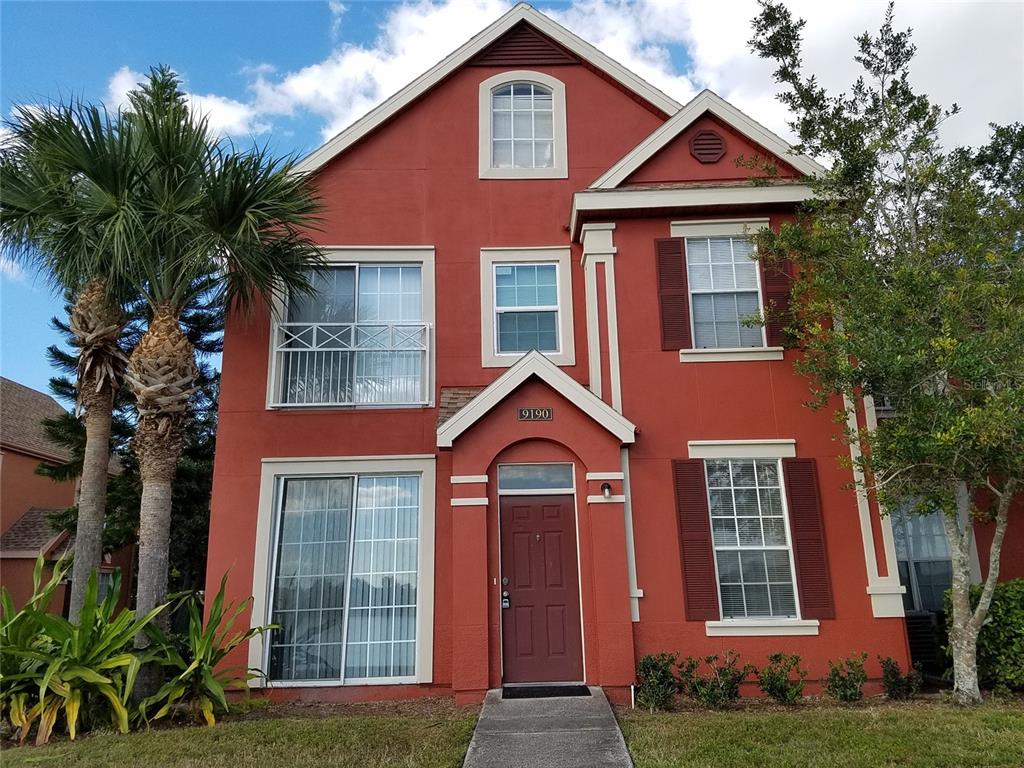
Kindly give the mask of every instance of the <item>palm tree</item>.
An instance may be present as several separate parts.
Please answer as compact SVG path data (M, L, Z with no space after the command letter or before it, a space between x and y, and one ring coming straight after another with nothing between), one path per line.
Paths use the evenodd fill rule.
M172 484L185 439L189 401L196 389L195 349L182 327L182 314L188 306L204 299L243 312L260 300L272 304L276 295L312 292L310 272L321 267L324 259L309 234L318 224L319 203L305 179L295 173L292 160L274 160L261 148L239 154L230 143L210 137L206 121L190 110L176 74L166 68L155 68L138 90L132 92L126 118L137 132L144 171L138 198L137 224L118 245L118 260L151 309L150 325L131 354L126 378L137 400L138 422L134 444L142 481L137 609L144 613L163 602L167 593Z
M79 614L90 573L100 565L111 433L111 416L116 392L121 388L127 358L120 345L125 319L121 305L126 287L118 278L107 233L117 232L122 219L124 198L137 176L131 130L99 108L74 103L45 107L17 106L7 128L11 131L0 149L0 238L6 253L41 270L51 284L73 298L68 325L78 351L75 390L86 433L81 472L70 607L72 620ZM88 222L83 222L81 212L88 211Z

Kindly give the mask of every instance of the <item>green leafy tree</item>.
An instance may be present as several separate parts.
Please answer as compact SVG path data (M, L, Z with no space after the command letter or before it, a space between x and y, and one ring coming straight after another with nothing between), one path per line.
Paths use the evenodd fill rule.
M70 601L70 615L75 618L82 608L88 577L100 564L113 400L123 381L127 358L122 342L125 319L121 306L129 289L120 279L111 244L124 224L122 202L138 173L132 132L119 125L120 116L112 117L98 107L73 103L52 105L16 106L0 151L0 241L6 254L39 270L54 287L73 298L67 326L78 349L75 389L85 428L79 488L79 516ZM88 210L88 223L79 215Z
M796 367L810 378L817 408L839 393L848 411L860 396L888 397L896 411L873 431L853 430L847 437L865 448L859 461L867 488L886 509L913 498L915 512L942 511L952 554L952 610L950 640L954 664L954 699L962 705L980 701L976 656L978 634L986 618L1000 568L1000 555L1014 500L1024 481L1024 148L1024 126L994 126L990 143L980 149L943 149L939 128L959 110L944 110L911 87L910 67L915 51L910 32L895 30L891 4L879 32L857 36L857 61L864 71L847 93L829 94L804 67L801 56L802 20L795 19L782 3L763 0L750 46L777 65L774 79L786 89L778 97L795 115L791 126L801 142L795 149L820 159L829 170L811 181L817 196L796 223L758 235L758 252L768 261L790 260L796 266L790 329L804 352ZM986 578L976 607L969 602L970 558L975 520L994 524Z

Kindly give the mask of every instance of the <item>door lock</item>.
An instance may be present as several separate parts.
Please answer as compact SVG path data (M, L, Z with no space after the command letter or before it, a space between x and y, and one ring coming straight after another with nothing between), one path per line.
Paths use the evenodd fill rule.
M502 591L502 598L501 605L502 609L510 608L510 599L508 591Z

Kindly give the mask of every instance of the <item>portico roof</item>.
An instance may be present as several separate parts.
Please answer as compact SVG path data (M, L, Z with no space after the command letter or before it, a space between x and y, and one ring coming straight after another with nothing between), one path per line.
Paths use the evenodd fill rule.
M443 448L451 448L454 441L526 381L534 376L541 380L623 443L630 444L634 442L636 429L635 425L537 351L530 351L438 428L437 435L437 446Z

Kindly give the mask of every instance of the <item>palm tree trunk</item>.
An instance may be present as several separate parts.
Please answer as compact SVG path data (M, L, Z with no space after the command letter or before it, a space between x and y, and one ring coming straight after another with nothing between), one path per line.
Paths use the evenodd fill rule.
M126 359L118 344L123 328L124 319L120 307L109 299L105 279L95 278L81 288L69 318L69 326L74 334L79 351L77 386L80 407L84 410L86 438L80 482L69 617L72 622L76 621L83 605L85 591L90 575L101 564L107 482L109 473L111 422L115 394L121 387Z
M109 469L111 424L114 394L105 386L98 392L93 389L94 385L90 380L80 384L88 395L83 398L86 438L80 483L69 611L70 621L76 622L84 601L85 590L90 575L101 563L103 551L103 534L107 485Z
M127 378L137 400L139 420L133 445L138 458L143 489L141 498L136 613L142 615L166 601L168 587L169 547L173 482L183 447L188 419L188 403L194 391L197 373L192 346L178 324L178 314L172 307L157 307L148 329L131 355ZM139 698L153 694L159 685L158 669L146 664L137 679L135 695ZM149 639L141 633L135 641L136 648L146 648ZM164 613L156 619L166 627L170 618Z

